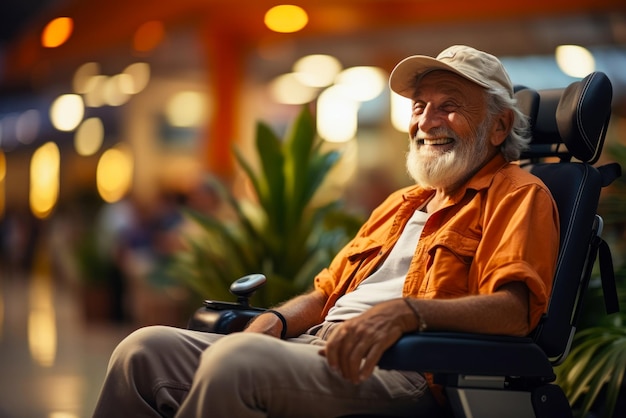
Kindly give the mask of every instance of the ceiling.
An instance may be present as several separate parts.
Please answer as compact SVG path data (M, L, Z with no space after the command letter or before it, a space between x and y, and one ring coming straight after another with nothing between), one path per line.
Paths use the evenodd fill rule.
M434 55L444 48L455 43L465 43L501 56L522 56L553 53L556 46L562 43L574 43L589 47L608 47L626 50L626 0L302 0L288 1L303 7L309 15L309 23L303 30L294 34L278 34L270 32L263 23L264 12L280 2L276 0L0 0L0 93L22 93L55 83L55 77L66 79L82 62L112 58L129 60L132 53L131 40L138 28L149 20L163 21L167 34L176 33L181 28L192 31L202 51L213 64L210 76L216 102L221 104L219 117L215 117L207 136L213 138L237 138L238 118L236 101L243 74L269 78L272 72L288 71L286 66L294 62L288 48L274 48L281 52L269 63L259 59L252 66L244 70L244 61L259 55L260 50L273 45L296 44L295 52L301 56L310 53L327 53L342 57L344 65L376 65L389 69L400 59L415 53ZM75 30L69 40L58 48L46 49L40 46L40 34L46 23L58 16L73 17ZM229 144L214 141L214 148L208 150L212 166L228 172ZM182 54L177 50L187 46L178 44L168 49L161 48L160 64L186 66L187 62L176 62Z
M526 54L552 52L554 45L544 37L567 31L566 39L579 39L581 44L626 45L626 2L622 0L479 0L470 2L463 0L302 0L295 2L309 12L309 25L299 33L287 35L271 33L263 24L263 16L266 10L277 4L276 0L47 0L1 0L0 5L0 43L5 42L4 83L22 83L31 71L43 62L50 66L69 60L89 59L95 53L126 45L138 27L148 20L162 20L168 29L183 25L201 28L207 38L215 38L232 49L243 52L262 43L290 39L335 39L352 36L365 39L382 32L398 35L390 46L401 48L399 44L420 42L420 52L436 53L449 39L448 33L453 32L463 39L478 35L478 29L494 28L477 42L494 54ZM56 16L71 16L75 23L74 33L66 44L54 49L45 49L39 46L39 35L45 23ZM406 33L427 27L434 36L426 34L418 39ZM564 20L569 23L557 26L550 22ZM539 38L535 30L544 31Z

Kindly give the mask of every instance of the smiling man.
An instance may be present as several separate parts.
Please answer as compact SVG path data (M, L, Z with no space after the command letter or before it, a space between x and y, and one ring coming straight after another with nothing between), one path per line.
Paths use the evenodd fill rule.
M371 215L355 237L314 280L314 289L255 318L243 332L225 336L164 327L150 327L134 332L119 345L113 355L94 417L330 417L365 413L392 416L437 416L445 411L445 399L422 373L379 369L375 366L384 352L405 333L442 330L523 336L530 333L546 310L559 243L557 210L547 188L536 178L514 163L527 143L527 122L516 106L511 82L498 58L467 46L452 46L436 57L412 56L399 63L390 76L390 89L413 100L406 168L417 184L391 194Z

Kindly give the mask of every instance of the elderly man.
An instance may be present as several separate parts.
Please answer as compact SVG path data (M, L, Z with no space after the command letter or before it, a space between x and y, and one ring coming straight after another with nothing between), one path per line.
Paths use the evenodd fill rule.
M223 336L165 327L151 327L138 330L125 339L114 352L94 417L329 417L365 413L393 416L436 416L444 410L438 389L422 373L379 369L376 364L385 350L407 332L442 330L523 336L533 330L547 307L558 248L557 210L547 188L536 178L514 163L527 143L527 121L516 107L512 84L500 61L490 54L465 46L451 46L435 58L414 55L397 64L390 77L390 89L412 100L407 168L416 185L392 193L374 212L355 237L315 279L313 290L255 318L244 332Z

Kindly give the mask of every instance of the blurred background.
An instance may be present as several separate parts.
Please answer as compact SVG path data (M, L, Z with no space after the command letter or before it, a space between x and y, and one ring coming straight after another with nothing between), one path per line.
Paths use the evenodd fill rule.
M538 89L563 87L595 70L606 72L614 85L613 114L602 162L619 160L626 167L626 4L621 0L475 0L298 0L284 6L275 0L1 0L0 17L0 418L73 418L90 417L112 348L124 335L138 327L157 323L182 326L202 299L163 267L180 247L180 234L188 227L180 209L189 207L228 218L211 183L217 181L241 199L250 194L250 187L231 153L234 146L252 161L257 161L253 145L257 121L264 121L281 136L304 105L312 110L324 146L343 155L326 180L324 200L341 200L346 212L363 217L390 191L410 183L403 168L409 105L386 88L388 73L399 60L413 54L434 55L452 44L467 44L500 56L515 83ZM619 278L624 276L626 205L623 182L605 191L601 210L607 224L604 238L610 241Z

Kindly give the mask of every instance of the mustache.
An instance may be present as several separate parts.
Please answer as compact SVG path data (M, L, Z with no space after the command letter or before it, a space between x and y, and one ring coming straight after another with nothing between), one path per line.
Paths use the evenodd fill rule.
M425 139L446 138L450 138L456 141L460 140L459 139L458 135L453 131L445 127L440 127L438 128L434 128L424 134L417 131L413 133L411 133L410 138L413 141L422 141L422 143Z

